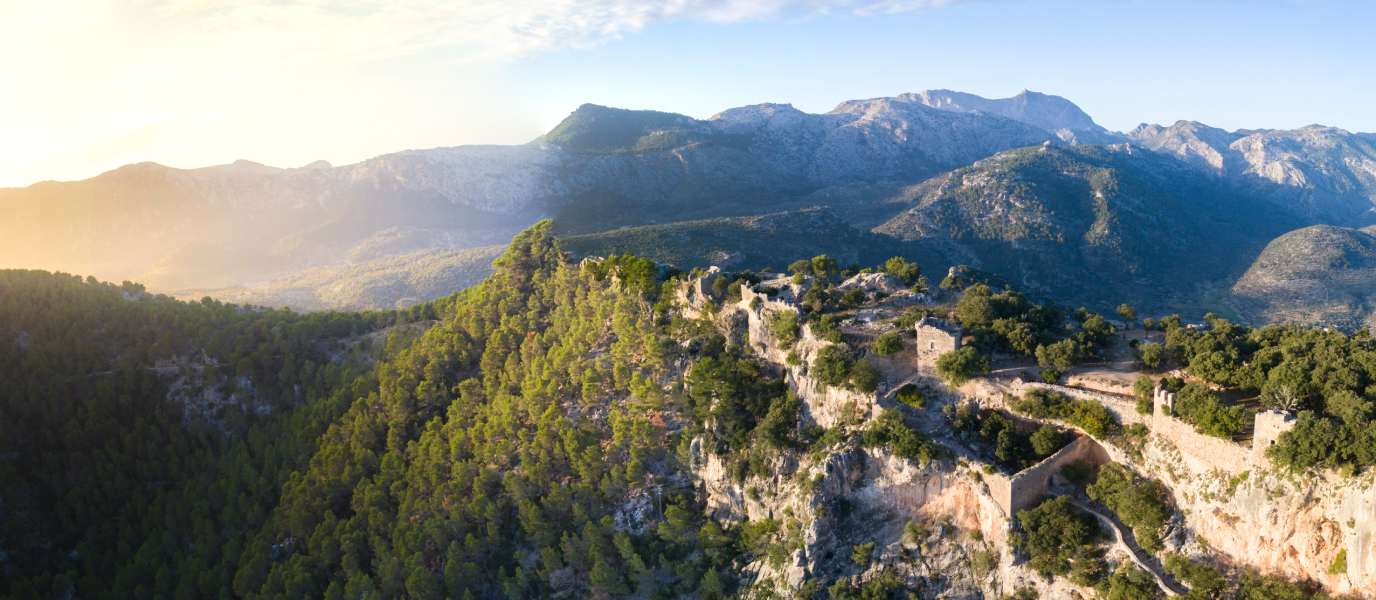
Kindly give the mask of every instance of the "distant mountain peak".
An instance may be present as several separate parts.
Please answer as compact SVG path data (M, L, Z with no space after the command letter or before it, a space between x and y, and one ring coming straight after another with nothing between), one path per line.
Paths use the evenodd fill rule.
M934 109L956 112L978 112L997 115L1023 122L1053 132L1065 129L1105 132L1090 116L1072 102L1062 97L1032 91L1024 89L1015 96L1002 99L988 99L972 94L947 90L928 90L914 94L903 94L898 98L921 103Z

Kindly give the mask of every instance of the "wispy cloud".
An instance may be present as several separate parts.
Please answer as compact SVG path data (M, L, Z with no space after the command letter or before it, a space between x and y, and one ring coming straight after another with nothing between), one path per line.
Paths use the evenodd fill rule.
M221 139L235 122L253 118L250 112L274 109L270 98L292 96L302 91L292 78L318 70L361 68L369 62L436 52L461 65L497 64L545 53L600 46L662 24L685 20L731 23L836 15L851 17L928 10L969 0L112 0L6 0L0 3L0 127L7 139L0 152L1 186L49 177L67 177Z

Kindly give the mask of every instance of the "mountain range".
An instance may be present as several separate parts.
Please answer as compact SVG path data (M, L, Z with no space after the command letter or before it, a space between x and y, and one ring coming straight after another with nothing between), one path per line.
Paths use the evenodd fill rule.
M665 262L701 262L707 257L757 254L769 263L788 262L782 252L832 252L868 262L870 254L900 251L932 272L967 263L1096 307L1133 299L1147 310L1203 306L1200 289L1231 286L1269 242L1288 231L1314 225L1359 228L1376 222L1376 136L1316 125L1293 130L1220 130L1192 121L1142 126L1125 133L1107 131L1069 99L1027 91L1003 100L938 90L842 103L826 114L806 113L784 103L731 108L704 120L672 113L582 105L548 133L527 144L408 150L337 168L322 161L287 170L245 161L193 170L140 162L78 182L43 182L24 188L0 189L0 204L11 218L0 224L0 255L10 265L143 281L151 290L186 297L257 298L301 308L388 308L446 293L445 284L322 302L343 284L330 273L371 273L379 290L399 281L467 282L487 272L488 253L455 252L505 243L522 228L549 216L579 254L634 251ZM809 225L763 254L749 247L761 216ZM407 260L425 252L444 253L445 260ZM670 240L695 240L674 251ZM455 270L472 275L449 277L438 271ZM1265 321L1265 311L1243 315Z

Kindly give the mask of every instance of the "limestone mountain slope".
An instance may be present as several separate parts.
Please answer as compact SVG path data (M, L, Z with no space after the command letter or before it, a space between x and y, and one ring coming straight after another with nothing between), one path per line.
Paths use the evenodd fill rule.
M843 265L858 264L871 267L895 256L904 256L924 266L929 273L943 267L945 263L933 257L924 256L916 246L890 237L850 227L836 211L825 206L761 216L722 218L638 227L562 238L561 247L579 257L632 253L675 265L684 270L715 265L725 268L769 268L782 273L787 265L799 259L826 253Z
M1002 99L987 99L976 95L948 90L929 90L916 94L907 94L899 98L910 97L923 104L941 110L957 112L975 112L998 115L1025 123L1056 134L1063 141L1074 144L1098 144L1117 143L1127 140L1120 134L1110 132L1093 121L1091 117L1071 101L1061 97L1024 90L1014 97Z
M1362 226L1376 222L1372 208L1376 201L1376 147L1370 137L1336 128L1314 125L1292 130L1260 130L1229 132L1192 121L1180 121L1169 127L1143 124L1127 135L1137 143L1156 151L1172 154L1201 170L1224 178L1244 193L1267 199L1274 204L1309 221L1348 226Z
M210 296L222 301L274 308L286 306L298 311L336 310L341 311L384 310L407 307L420 302L445 296L454 291L477 285L493 272L492 263L506 247L501 244L468 249L428 248L404 254L382 257L355 264L319 266L296 272L256 287L232 286L208 289L175 289L168 294L188 301Z
M1376 303L1376 237L1365 231L1318 225L1288 233L1272 241L1232 288L1233 301L1245 315L1259 322L1285 322L1318 323L1352 329L1372 326L1376 321L1372 311Z
M821 116L771 104L726 111L706 121L668 113L623 110L585 105L536 143L517 146L470 146L404 151L337 168L321 162L297 169L279 169L247 161L199 169L178 169L150 163L131 165L79 182L42 182L26 188L0 189L0 205L9 217L0 227L0 255L9 265L94 273L117 281L155 270L176 287L258 283L309 267L347 263L349 254L379 233L392 228L420 228L433 232L431 247L458 249L491 244L546 215L577 214L588 221L588 233L628 225L777 211L775 206L823 189L892 180L913 182L1006 149L1042 143L1051 136L1039 129L999 116L942 112L908 100L889 98L845 103Z
M1241 271L1268 240L1297 226L1298 220L1270 205L1241 195L1174 158L1128 145L1027 148L1001 153L908 190L909 208L874 231L913 242L953 263L971 264L1018 279L1026 287L1074 302L1108 306L1132 297L1145 306L1164 308L1166 302L1190 295L1193 285Z

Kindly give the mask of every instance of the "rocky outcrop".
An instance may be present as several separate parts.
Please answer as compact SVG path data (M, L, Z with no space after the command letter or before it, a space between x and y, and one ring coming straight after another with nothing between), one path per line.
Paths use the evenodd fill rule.
M1064 464L1085 459L1092 463L1117 462L1169 486L1174 514L1164 534L1167 549L1229 568L1247 568L1290 579L1318 582L1330 593L1362 596L1376 593L1376 474L1345 480L1334 475L1302 476L1274 471L1263 454L1233 442L1206 437L1169 415L1170 395L1159 392L1151 415L1140 415L1131 397L1012 379L982 378L955 393L926 378L916 375L924 389L932 390L922 416L908 418L955 455L923 464L894 456L883 448L862 449L854 438L819 453L784 453L774 459L766 475L733 482L721 457L704 455L700 444L695 445L697 473L710 510L719 517L736 521L772 518L794 527L785 542L795 549L785 561L759 560L746 569L749 589L787 596L809 579L828 581L847 576L860 582L886 568L904 576L912 586L932 586L932 574L941 573L939 587L922 587L922 597L963 597L982 589L1004 594L1032 585L1048 598L1067 598L1081 592L1063 578L1050 585L1026 568L1009 546L1009 518L1043 494L1066 493L1054 476ZM982 472L982 461L944 426L939 407L965 402L1006 410L1006 401L1032 388L1044 388L1103 405L1123 424L1143 424L1150 430L1146 438L1112 437L1096 440L1084 435L1041 464L1012 475ZM802 423L830 427L869 420L894 403L887 393L865 394L821 385L807 375L807 364L827 344L804 325L792 344L780 344L773 334L774 315L793 311L807 287L781 279L763 283L779 291L772 297L743 288L741 300L716 309L714 319L738 341L748 341L754 354L783 373L803 401ZM1146 566L1165 590L1178 594L1185 589L1160 573L1160 557L1146 556L1110 514L1102 514L1116 534L1109 565L1128 560ZM680 296L686 311L705 311L712 273L687 285ZM909 519L924 522L929 528L959 533L906 544L902 527ZM1267 446L1286 426L1265 413L1258 420L1255 438ZM848 558L853 545L875 542L875 563L858 567ZM971 567L975 554L998 565L990 572L975 572ZM1338 553L1346 550L1347 572L1327 573Z
M997 115L1023 122L1050 132L1057 132L1062 130L1107 133L1105 129L1094 122L1092 118L1072 102L1062 97L1023 90L1014 97L1002 99L987 99L971 94L946 90L928 90L917 94L905 94L898 98L910 98L927 106L941 110L957 112L980 112Z
M1192 121L1179 121L1167 128L1144 124L1126 135L1136 142L1155 151L1176 156L1202 171L1226 178L1247 192L1264 198L1294 214L1315 222L1362 226L1376 222L1371 213L1376 202L1376 148L1370 138L1333 127L1313 125L1293 130L1262 130L1229 132Z

